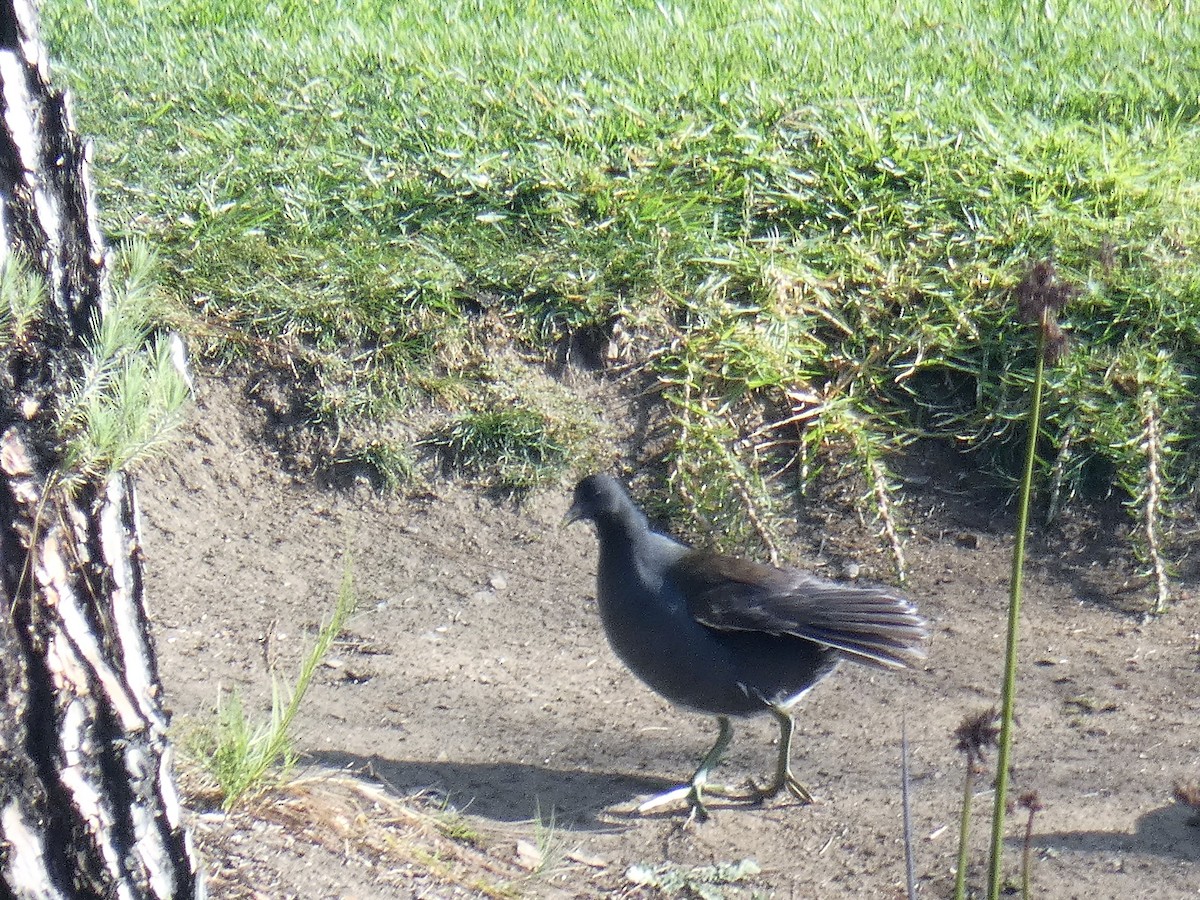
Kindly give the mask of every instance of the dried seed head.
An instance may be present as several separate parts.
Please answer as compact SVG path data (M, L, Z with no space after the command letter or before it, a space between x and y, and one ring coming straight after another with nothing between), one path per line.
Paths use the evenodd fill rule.
M1029 811L1031 815L1041 811L1044 807L1037 792L1035 791L1029 791L1020 795L1018 799L1018 806Z
M1028 271L1015 288L1020 319L1027 324L1037 324L1041 322L1045 313L1057 314L1065 308L1070 299L1078 293L1078 288L1059 279L1053 262L1047 259L1035 263Z
M1079 292L1077 287L1058 278L1053 262L1047 258L1034 264L1014 289L1018 308L1018 316L1022 322L1035 325L1044 331L1045 362L1052 365L1061 360L1065 354L1068 346L1067 338L1057 321L1057 316Z
M986 752L989 748L996 746L1000 730L998 726L999 714L994 706L986 710L964 718L953 734L957 739L956 749L966 754L969 767L976 768L983 765Z
M1044 360L1047 365L1055 365L1064 358L1069 347L1069 341L1066 334L1055 319L1047 318L1044 328L1045 332Z
M1039 322L1046 307L1044 292L1051 284L1055 275L1053 264L1047 259L1033 265L1026 273L1015 289L1018 306L1018 314L1021 321L1027 324L1035 324Z

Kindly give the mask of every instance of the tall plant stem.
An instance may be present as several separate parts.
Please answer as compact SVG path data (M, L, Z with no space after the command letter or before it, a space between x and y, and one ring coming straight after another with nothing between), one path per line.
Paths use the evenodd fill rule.
M1039 434L1044 375L1045 327L1039 329L1032 401L1028 415L1029 431L1025 464L1021 487L1011 580L1005 663L1005 674L1002 692L1001 717L988 879L988 900L999 900L1001 886L1002 860L1008 777L1016 689L1018 636L1026 537L1037 440Z
M969 841L970 821L974 789L974 771L973 762L968 758L964 786L964 790L961 810L959 844L954 893L954 900L965 900L969 850Z

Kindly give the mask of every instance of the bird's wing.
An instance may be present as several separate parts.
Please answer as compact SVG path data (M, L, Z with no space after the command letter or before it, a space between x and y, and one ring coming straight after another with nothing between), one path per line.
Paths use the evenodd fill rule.
M694 619L712 629L728 631L752 631L803 638L836 648L857 661L889 668L908 667L925 656L924 643L928 635L926 623L917 613L915 606L900 592L887 586L834 581L796 570L784 570L727 556L697 551L685 556L671 568L671 577L676 581Z

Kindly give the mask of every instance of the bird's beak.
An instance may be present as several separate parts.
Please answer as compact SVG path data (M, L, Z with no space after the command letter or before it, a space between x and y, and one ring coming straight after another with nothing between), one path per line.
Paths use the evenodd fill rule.
M578 503L573 503L565 514L559 527L566 527L578 521L583 518L583 513Z

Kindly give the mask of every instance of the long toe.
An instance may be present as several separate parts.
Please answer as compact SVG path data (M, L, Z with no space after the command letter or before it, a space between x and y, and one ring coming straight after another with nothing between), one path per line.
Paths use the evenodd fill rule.
M805 805L815 802L815 799L809 790L789 772L786 778L786 786L789 792L798 800Z
M678 786L660 794L654 796L641 803L637 808L638 813L647 813L685 799L691 804L695 788L690 784Z
M679 786L650 798L639 805L637 809L639 813L648 813L676 803L682 800L686 802L689 812L689 818L701 822L707 821L709 817L709 811L704 801L704 790L701 784L688 784ZM721 789L717 788L714 792L721 793Z
M782 788L782 783L773 782L765 786L760 787L757 781L752 777L748 777L746 781L747 789L747 800L752 803L761 804L770 799L774 798Z
M752 778L748 780L750 802L761 804L776 797L785 789L796 799L805 805L815 802L815 799L809 790L789 771L782 779L775 780L764 787L760 787Z

